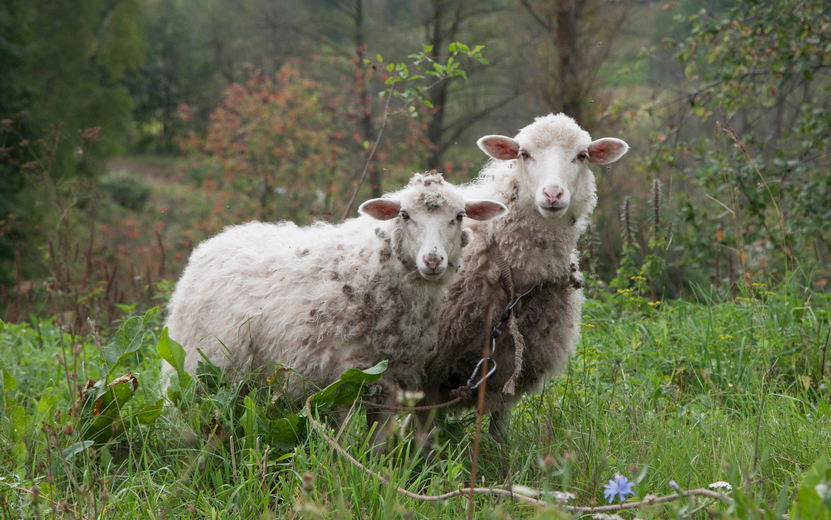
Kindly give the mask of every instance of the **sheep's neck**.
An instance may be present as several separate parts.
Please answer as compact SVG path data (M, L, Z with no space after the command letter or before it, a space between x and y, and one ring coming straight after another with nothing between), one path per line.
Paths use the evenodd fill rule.
M504 218L488 222L490 242L494 242L511 267L515 284L518 290L546 281L554 281L571 276L572 252L575 248L582 228L569 215L559 218L545 218L534 208L523 207L515 203L509 203L510 213ZM540 255L541 250L549 254Z

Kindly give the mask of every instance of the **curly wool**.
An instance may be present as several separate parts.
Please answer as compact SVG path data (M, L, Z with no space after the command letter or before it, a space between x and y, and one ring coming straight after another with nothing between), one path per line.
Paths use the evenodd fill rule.
M298 399L314 388L328 385L348 368L368 368L387 358L390 367L373 390L387 396L399 388L418 389L423 376L423 362L434 353L442 288L456 270L463 245L458 238L454 250L447 250L450 263L445 277L438 281L427 281L420 276L405 243L402 218L381 221L363 215L339 225L320 223L301 228L292 223L271 224L256 222L230 227L195 249L171 299L167 324L170 337L181 343L186 351L185 370L192 374L200 357L197 349L236 379L251 373L267 377L280 363L303 376L289 378L287 391ZM419 175L396 196L414 201L426 194L439 193L455 205L464 205L456 187L443 182L440 175Z
M452 390L466 384L476 363L480 360L490 331L485 324L489 309L493 307L494 323L498 321L509 300L504 284L500 280L500 269L490 248L496 248L509 267L517 295L536 287L514 310L525 345L522 355L521 371L514 383L514 394L503 393L503 388L514 374L516 346L504 323L504 333L494 357L498 367L487 383L486 411L493 413L491 430L497 437L503 433L511 409L524 393L538 391L547 379L561 372L580 339L581 308L584 298L580 283L583 275L571 268L579 263L575 249L579 236L584 232L597 201L594 176L586 166L578 177L567 213L560 218L544 218L534 204L534 186L520 174L516 161L491 160L474 183L463 187L468 195L491 198L507 205L510 213L502 219L471 224L475 237L463 254L464 269L446 290L439 327L440 341L436 356L428 363L424 388L428 403L448 401ZM590 144L592 138L571 119L561 114L539 118L516 136L531 140L538 147L560 146L570 150L578 150ZM475 407L475 397L462 406Z

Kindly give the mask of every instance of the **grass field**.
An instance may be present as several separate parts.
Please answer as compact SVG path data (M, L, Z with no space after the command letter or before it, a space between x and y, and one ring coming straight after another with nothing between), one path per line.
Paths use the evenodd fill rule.
M574 506L604 505L603 485L618 472L636 483L630 502L649 495L672 494L671 480L683 489L699 488L720 480L732 483L733 506L710 499L692 498L621 514L624 518L725 517L761 518L760 507L770 514L789 512L806 469L831 455L831 412L826 355L831 297L806 291L792 280L778 287L755 286L736 301L665 302L645 312L625 311L627 294L610 295L597 288L584 308L583 339L565 374L549 382L541 395L527 395L514 411L509 440L501 447L484 435L478 458L477 486L504 488L513 485L575 493ZM3 371L3 412L0 436L0 517L13 518L465 518L468 506L466 497L424 503L402 497L341 457L308 424L296 439L279 435L280 418L298 417L299 403L283 403L278 385L254 387L220 383L201 373L211 390L199 397L184 393L178 409L170 404L157 419L162 312L122 322L123 332L114 340L114 331L101 331L101 347L94 337L74 338L60 331L54 319L6 326L0 334L0 361ZM426 494L440 494L469 485L475 426L475 414L443 420L444 433L419 456L404 438L386 458L374 458L365 445L366 427L359 412L340 432L340 442L354 455L399 486ZM108 434L90 436L96 420L83 405L70 418L68 414L86 378L99 379L114 363L113 351L124 356L106 380L131 372L139 383L133 396L118 400L126 430L107 443ZM478 496L473 502L474 518L561 518L561 512L502 497Z

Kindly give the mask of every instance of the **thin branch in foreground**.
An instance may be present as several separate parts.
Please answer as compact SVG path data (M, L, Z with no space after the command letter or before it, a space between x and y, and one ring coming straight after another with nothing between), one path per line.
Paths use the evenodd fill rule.
M389 115L389 108L395 87L395 82L392 83L385 107L382 123L378 135L366 161L365 166L351 197L348 205L341 218L341 222L344 222L351 212L355 200L362 185L368 171L370 164L379 144L386 126L387 119Z
M687 497L701 496L728 503L733 502L728 496L712 490L703 488L698 488L660 497L648 495L641 501L594 507L570 506L558 503L559 508L565 511L584 514L612 512L627 510L667 503ZM509 489L491 488L464 488L437 495L427 495L412 492L395 484L394 489L401 495L423 502L435 502L460 496L487 495L503 496L544 507L550 505L548 502L517 493ZM392 486L390 480L363 465L335 441L328 433L325 427L314 418L311 409L311 395L307 400L304 408L306 416L312 427L334 450L368 475L376 479L386 486ZM543 495L543 491L533 490L538 496Z

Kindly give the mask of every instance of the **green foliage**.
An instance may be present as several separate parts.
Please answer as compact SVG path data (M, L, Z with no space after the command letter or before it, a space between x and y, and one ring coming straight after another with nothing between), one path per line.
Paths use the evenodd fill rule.
M356 369L350 369L341 374L338 381L334 382L319 392L313 395L311 399L311 405L317 410L325 410L335 406L347 406L352 404L361 394L366 387L379 379L388 366L388 360L383 360L373 367L364 370Z
M789 518L798 519L809 519L826 520L831 519L831 469L826 460L819 460L806 472L797 490L793 508L790 512Z
M388 63L385 67L390 74L384 83L391 86L378 94L382 97L386 94L397 98L405 104L399 111L406 111L412 117L418 117L418 112L415 103L421 103L431 109L435 108L432 102L425 97L425 93L440 82L458 77L468 79L465 71L459 68L460 64L459 57L465 57L473 59L483 65L487 65L488 61L482 56L481 51L485 46L477 45L472 49L468 46L460 42L455 42L448 45L449 55L440 57L431 54L434 46L422 45L424 51L407 55L411 62ZM370 60L365 58L364 62L376 70L384 61L381 54L376 54L377 66ZM436 79L428 85L421 85L407 86L425 78L427 75ZM416 69L419 73L410 74L411 67ZM403 88L395 89L399 83L405 84Z
M115 334L113 342L102 351L103 359L109 375L130 355L136 352L141 346L143 338L141 333L143 328L153 319L158 312L158 307L154 307L147 312L143 318L135 317L131 317L125 321Z
M703 11L675 18L679 26L689 27L689 33L679 40L668 38L663 41L684 71L689 94L677 102L680 111L671 113L664 107L671 103L665 95L654 97L642 107L649 116L662 121L663 128L649 137L653 148L638 166L647 178L668 177L675 171L677 188L670 203L678 225L672 238L676 249L671 252L676 264L698 264L708 271L701 284L711 280L727 289L741 276L761 282L771 277L780 279L795 268L814 269L817 281L824 284L829 274L831 243L831 186L827 172L831 163L825 151L831 144L831 118L827 101L831 92L831 21L825 2L753 1L737 2L720 12Z
M603 503L603 484L619 472L636 483L634 500L672 493L670 478L686 490L725 480L733 486L724 502L700 497L639 509L636 516L646 519L708 514L728 518L766 518L789 511L806 519L814 514L798 509L819 506L827 469L831 427L827 366L821 364L831 300L825 295L808 291L795 279L785 286L755 287L736 301L667 302L650 307L646 282L628 280L643 305L621 295L591 300L584 306L583 340L564 375L549 382L541 395L526 395L515 408L508 444L500 447L485 436L478 462L485 485L498 487L507 473L523 493L569 491L578 494L571 504ZM71 339L52 322L7 325L0 333L4 401L0 429L0 458L5 467L14 468L0 484L1 505L32 517L35 505L20 488L51 475L54 490L44 488L39 506L48 518L49 497L69 503L74 510L93 512L93 504L77 499L77 485L90 486L104 515L143 516L152 509L174 518L193 516L188 506L208 516L245 517L249 507L283 517L296 512L326 518L385 517L387 511L409 511L417 518L455 519L466 515L467 502L457 499L425 504L399 495L341 457L310 428L298 404L285 394L287 378L297 376L280 365L266 381L229 381L221 369L204 359L192 375L184 372L184 351L161 330L157 339L150 333L160 315L149 313L141 346L129 356L141 317L125 319L119 330L105 331L108 364L96 364L101 355L92 337ZM363 420L340 422L338 442L362 462L408 490L436 495L468 485L474 420L468 415L448 421L459 433L417 452L418 442L399 442L387 457L372 456ZM351 370L312 397L315 415L341 411L384 371L383 363L364 371ZM480 518L559 518L557 508L540 509L497 497L477 497L473 507ZM55 359L69 345L80 345L77 364L104 381L90 384L72 416L54 412L70 410L77 397L65 382L73 373L74 351L56 374ZM153 389L162 358L174 367L170 388L180 390L176 414L165 414ZM127 367L136 375L106 382L106 372L117 363L119 372ZM135 498L123 490L142 485L148 495Z
M173 367L177 375L177 381L175 385L172 381L170 387L168 387L167 394L171 401L175 404L180 403L182 396L182 391L190 390L192 378L184 369L185 352L182 346L173 340L168 335L168 330L166 326L162 332L156 349L159 355L168 363Z
M349 163L348 143L341 98L322 85L302 77L299 70L289 62L273 77L255 71L244 84L232 84L225 90L223 103L212 113L204 143L199 143L193 135L188 142L193 152L201 155L208 173L205 179L212 186L227 184L234 192L233 198L239 200L238 193L247 195L245 207L235 204L237 210L249 216L255 215L261 220L290 219L299 221L311 212L330 214L337 205L344 203L335 196L344 191L343 179L339 177L340 172L356 168ZM187 120L191 116L185 106L181 116Z
M108 178L103 181L103 188L114 201L121 206L129 210L138 212L144 208L150 197L151 189L140 181L132 177L119 177L117 178Z
M101 170L97 159L122 152L127 127L131 119L132 99L121 83L127 74L137 71L145 60L145 38L137 0L85 0L71 4L58 0L45 0L36 4L13 0L0 6L0 56L4 69L0 85L0 229L0 283L10 284L15 249L23 251L27 275L34 276L43 270L36 250L46 244L43 229L56 227L38 206L44 202L53 203L54 187L66 192L73 191L74 198L85 198L83 189L76 189ZM98 142L94 148L87 145L92 141Z

